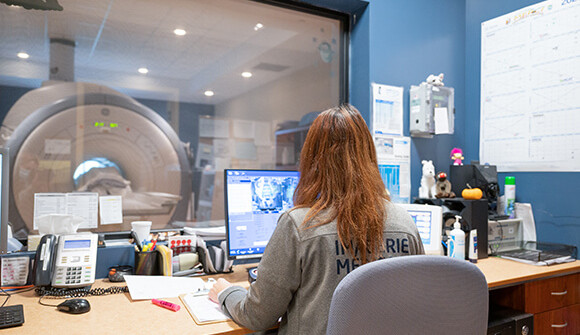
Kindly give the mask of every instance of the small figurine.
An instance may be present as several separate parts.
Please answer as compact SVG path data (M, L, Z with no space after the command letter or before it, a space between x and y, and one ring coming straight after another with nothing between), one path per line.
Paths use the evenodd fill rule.
M423 160L422 163L423 164L422 171L421 185L419 189L419 198L434 198L436 193L435 169L433 164L431 160Z
M444 79L444 75L445 74L441 73L437 76L436 76L432 74L427 77L426 82L429 84L436 86L444 86L443 79Z
M453 161L453 165L463 165L462 160L464 159L462 149L458 148L453 148L451 151L451 158Z
M437 176L436 188L437 192L435 196L437 198L455 198L455 194L452 190L452 186L449 180L447 180L447 176L445 172L440 172Z

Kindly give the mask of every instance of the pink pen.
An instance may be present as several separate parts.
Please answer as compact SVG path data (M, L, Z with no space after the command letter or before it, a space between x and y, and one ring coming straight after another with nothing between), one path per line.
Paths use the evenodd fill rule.
M152 299L152 303L159 306L172 310L176 312L180 310L180 305L174 304L170 302L156 299Z

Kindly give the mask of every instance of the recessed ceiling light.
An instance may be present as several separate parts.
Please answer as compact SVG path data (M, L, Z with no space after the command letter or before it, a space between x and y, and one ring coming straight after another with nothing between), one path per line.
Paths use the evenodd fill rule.
M255 32L256 31L264 27L263 24L259 23L257 23L254 28Z
M186 33L186 31L182 29L178 28L173 31L175 35L180 36L184 36Z
M143 68L139 68L138 71L139 73L144 74L146 74L150 71L146 68L142 67Z
M24 52L20 52L16 55L20 58L23 59L28 59L30 57L29 54L28 54Z
M252 73L250 72L246 72L248 71L244 72L241 73L242 77L247 78L248 78L252 77Z
M208 90L204 92L205 95L209 97L213 96L214 94L214 92L210 90Z

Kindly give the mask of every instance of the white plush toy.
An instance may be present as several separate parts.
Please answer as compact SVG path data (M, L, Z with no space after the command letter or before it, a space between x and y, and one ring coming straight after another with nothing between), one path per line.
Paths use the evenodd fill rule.
M435 169L432 160L422 160L423 167L422 168L422 172L421 185L419 189L419 198L435 198L436 192L436 188Z
M437 76L436 76L432 74L427 77L426 82L429 84L436 86L444 86L443 79L444 79L444 75L445 74L441 73Z

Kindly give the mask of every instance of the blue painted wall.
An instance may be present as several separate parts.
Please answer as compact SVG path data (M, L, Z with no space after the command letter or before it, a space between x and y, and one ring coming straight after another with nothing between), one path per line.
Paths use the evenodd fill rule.
M448 172L450 163L449 152L455 146L463 148L465 161L479 160L480 50L480 26L481 22L538 2L529 0L440 0L436 1L422 0L407 1L403 0L371 0L370 4L351 34L350 87L350 102L359 108L368 122L370 117L371 82L400 86L404 86L404 125L405 135L409 135L409 86L418 84L430 74L444 73L446 86L454 87L456 112L455 135L437 135L432 139L412 139L411 170L412 196L417 197L420 180L422 159L432 159L437 170ZM503 195L503 180L506 175L514 175L516 179L516 201L532 204L539 241L571 244L580 247L580 211L573 187L580 185L580 173L528 173L499 173L500 187Z
M570 244L580 248L580 206L578 206L578 188L580 184L580 173L521 172L519 173L500 173L498 177L501 182L508 174L516 177L516 200L520 202L531 203L535 220L538 241ZM478 159L479 145L480 99L480 68L481 22L506 14L518 9L540 2L528 0L466 0L466 59L469 60L466 65L466 91L467 111L466 128L471 135L466 137L467 159ZM503 193L503 183L499 182Z
M453 147L464 147L465 138L465 5L464 1L450 0L433 1L429 0L398 1L389 1L373 0L352 34L351 57L351 103L359 109L367 121L370 119L370 105L371 101L370 82L404 87L404 134L409 137L409 89L411 85L418 85L430 74L445 73L444 85L455 88L455 106L456 110L455 131L454 135L437 135L432 139L412 138L411 153L411 180L412 184L411 197L417 197L421 176L421 159L433 160L436 170L449 172L450 152ZM358 72L366 61L369 75ZM367 42L368 49L361 51ZM368 76L368 81L362 80Z

